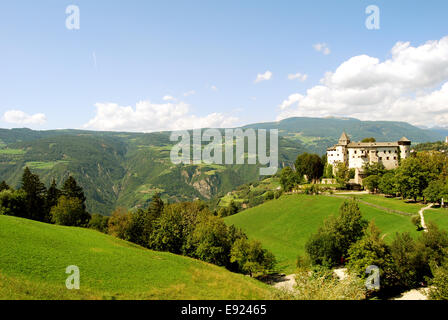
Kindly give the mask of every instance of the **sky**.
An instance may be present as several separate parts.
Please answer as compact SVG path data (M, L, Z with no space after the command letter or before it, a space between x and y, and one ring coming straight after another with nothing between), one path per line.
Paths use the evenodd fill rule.
M77 129L144 132L211 127L230 127L259 122L275 121L294 116L327 117L353 117L363 120L390 120L405 121L421 127L448 127L448 2L444 0L421 1L411 0L379 1L347 0L341 1L183 0L150 1L146 0L70 0L5 0L0 2L0 128L26 127L39 130L72 128ZM372 11L365 13L369 4L379 8L379 20L371 18ZM76 24L76 11L67 10L70 5L79 9L79 30ZM378 23L379 29L367 29L367 18L372 23Z

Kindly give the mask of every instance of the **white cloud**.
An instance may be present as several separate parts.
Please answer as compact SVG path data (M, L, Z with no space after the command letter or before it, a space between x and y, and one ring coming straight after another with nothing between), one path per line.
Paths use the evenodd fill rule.
M411 46L409 42L398 42L391 50L391 57L384 61L365 55L355 56L342 63L334 72L327 72L319 85L312 87L303 95L298 94L292 95L280 105L281 112L278 119L294 116L350 116L365 120L391 120L406 121L416 125L433 126L448 126L448 36L436 41L431 41L416 47Z
M174 103L154 104L149 101L141 101L136 104L135 108L130 106L123 106L113 103L99 103L95 104L96 110L96 116L83 126L87 129L110 131L120 131L143 132L178 130L213 127L213 128L232 127L239 121L234 117L230 117L220 113L212 113L202 117L191 114L189 105L182 102Z
M280 109L283 110L287 109L288 108L294 104L295 103L297 103L304 97L300 94L296 93L289 96L287 100L284 100L282 104L280 105Z
M289 74L288 77L289 80L298 80L302 82L306 81L308 77L308 75L306 74L297 73L295 74Z
M217 91L218 91L218 88L214 85L213 84L210 88L212 89L210 90Z
M256 83L263 81L270 80L272 76L272 72L270 72L269 70L267 71L266 72L262 74L258 74L256 79L255 82Z
M169 95L167 95L163 97L163 100L166 101L172 101L177 100L175 98Z
M316 43L318 44L314 44L313 47L316 51L321 52L325 55L327 55L331 53L331 51L327 44L325 43Z
M5 112L3 116L3 120L8 123L22 125L41 125L45 124L47 120L45 114L41 113L33 114L35 115L30 115L22 111L18 110L9 110Z
M187 92L186 92L183 94L185 97L193 95L196 93L195 90L191 90Z

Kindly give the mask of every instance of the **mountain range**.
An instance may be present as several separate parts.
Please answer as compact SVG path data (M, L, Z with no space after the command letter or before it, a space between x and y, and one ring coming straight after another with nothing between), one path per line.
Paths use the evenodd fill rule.
M27 129L0 129L0 179L15 187L19 187L24 167L28 166L33 172L38 174L47 186L53 177L59 185L70 175L74 176L86 193L88 210L92 213L110 214L117 207L133 208L147 206L154 193L160 193L166 201L181 201L199 198L205 200L224 194L243 184L260 179L259 172L259 165L173 164L170 159L170 150L175 143L170 141L170 132L139 133L123 132L104 132L77 130L58 130L38 131ZM395 141L405 136L414 143L444 140L447 133L443 130L422 129L403 122L375 121L362 121L351 118L289 118L282 121L247 125L242 129L279 129L279 161L280 167L293 163L298 154L305 152L325 153L326 148L336 143L342 131L346 131L354 142L367 137L373 137L380 141Z

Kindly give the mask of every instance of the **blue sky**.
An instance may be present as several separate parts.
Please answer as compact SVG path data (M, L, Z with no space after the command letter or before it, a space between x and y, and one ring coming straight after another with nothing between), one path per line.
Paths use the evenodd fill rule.
M448 5L447 1L432 1L430 6L421 1L365 1L359 0L337 1L136 1L59 1L54 0L36 1L10 0L0 2L0 127L29 127L37 129L70 128L146 131L190 127L196 124L226 126L276 120L289 116L353 116L365 119L405 120L421 126L448 126L448 111L440 107L448 92L442 88L448 80L448 68L444 57L448 23L446 16ZM397 94L392 94L391 81L374 86L383 88L372 96L382 95L382 103L370 105L361 113L354 104L333 96L345 95L371 80L341 73L325 85L333 97L329 99L307 91L320 85L326 71L338 75L336 71L344 62L361 55L379 59L379 63L389 60L395 65L414 63L411 67L420 70L412 76L421 78L430 77L430 65L442 72L428 82L407 85ZM365 26L366 6L376 4L380 10L380 30L368 30ZM68 30L65 25L67 5L78 5L80 12L80 30ZM425 62L417 57L405 59L429 40L440 41L432 50L434 57ZM403 104L413 106L413 113L425 112L429 115L425 121L416 116L403 119ZM391 52L397 42L411 42L398 59L393 58ZM371 98L363 93L355 99L359 105L366 105ZM273 74L270 79L256 83L256 77L268 71ZM330 49L329 55L317 50L312 46L324 43ZM306 80L288 80L288 74L307 74ZM358 61L368 72L375 63ZM432 109L421 109L433 100L437 98ZM340 93L338 79L342 79L345 92ZM388 114L379 111L393 108L397 112ZM430 114L437 114L437 120L432 122ZM388 74L395 81L406 82ZM407 97L412 97L412 101L402 101ZM425 96L417 102L423 91ZM279 108L286 101L284 109Z

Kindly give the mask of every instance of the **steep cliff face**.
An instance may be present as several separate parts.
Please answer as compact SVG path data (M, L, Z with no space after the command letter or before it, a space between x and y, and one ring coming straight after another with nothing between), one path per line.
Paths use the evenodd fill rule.
M187 170L182 170L181 174L184 179L185 183L193 187L203 198L208 199L212 198L216 194L218 190L217 183L218 185L218 177L214 175L209 175L205 172L199 168L197 168L193 174L189 174Z

